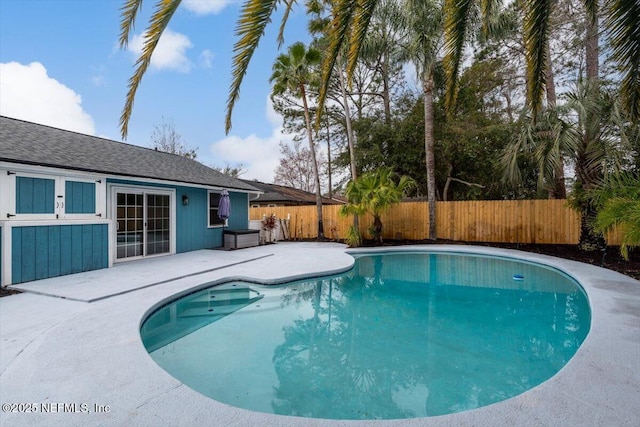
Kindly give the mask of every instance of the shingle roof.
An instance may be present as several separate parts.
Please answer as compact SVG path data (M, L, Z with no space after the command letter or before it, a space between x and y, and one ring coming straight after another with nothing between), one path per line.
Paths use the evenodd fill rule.
M316 202L315 193L308 192L290 187L274 184L270 184L257 181L243 180L244 181L264 192L258 198L250 200L253 202L266 203L274 203L279 202L293 204L315 204ZM340 204L340 201L322 197L322 204Z
M180 156L120 142L73 132L21 120L0 116L0 161L45 166L115 175L126 177L148 178L190 184L196 184L249 191L258 190L247 183L220 173L196 161Z

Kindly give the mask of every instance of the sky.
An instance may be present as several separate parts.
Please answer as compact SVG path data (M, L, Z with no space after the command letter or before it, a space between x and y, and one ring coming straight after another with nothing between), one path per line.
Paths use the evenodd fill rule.
M241 178L271 182L279 160L279 142L291 143L292 137L281 133L282 119L271 109L269 76L275 57L296 41L309 42L304 14L299 5L289 19L285 33L285 43L279 52L276 40L281 15L275 15L256 51L244 80L232 118L232 128L227 136L224 130L225 108L231 76L235 24L239 15L240 0L184 0L162 37L137 93L126 143L149 147L154 128L169 120L188 147L197 148L197 160L209 166L242 165L246 172ZM120 141L119 119L125 100L127 85L142 45L142 36L156 0L146 0L127 49L120 49L118 44L121 0L0 0L0 115L11 117Z

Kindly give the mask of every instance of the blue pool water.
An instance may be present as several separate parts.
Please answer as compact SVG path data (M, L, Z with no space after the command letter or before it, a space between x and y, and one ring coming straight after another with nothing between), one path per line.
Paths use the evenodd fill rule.
M441 415L472 409L513 397L545 381L558 372L575 353L589 331L590 311L586 296L576 281L554 269L510 259L458 254L406 253L357 256L354 268L341 275L303 280L280 286L264 286L240 282L226 283L185 296L155 311L140 328L143 341L152 358L169 373L192 389L221 402L254 411L314 418L339 419L398 419Z

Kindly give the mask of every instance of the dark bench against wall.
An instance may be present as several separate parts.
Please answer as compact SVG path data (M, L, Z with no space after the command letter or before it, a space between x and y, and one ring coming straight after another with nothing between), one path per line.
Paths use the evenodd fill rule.
M259 230L245 229L239 230L224 230L224 247L227 249L237 249L249 247L258 246L259 242Z

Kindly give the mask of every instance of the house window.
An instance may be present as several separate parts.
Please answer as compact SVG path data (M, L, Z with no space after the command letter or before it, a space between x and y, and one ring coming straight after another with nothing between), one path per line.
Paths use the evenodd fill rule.
M220 193L210 192L209 195L209 227L221 226L225 225L225 220L220 219L218 215L218 208L220 200Z
M51 179L37 178L18 176L16 179L16 214L51 214L55 213L55 180Z
M96 187L95 183L89 182L67 181L65 183L65 198L66 202L65 211L68 214L92 214L96 212Z

